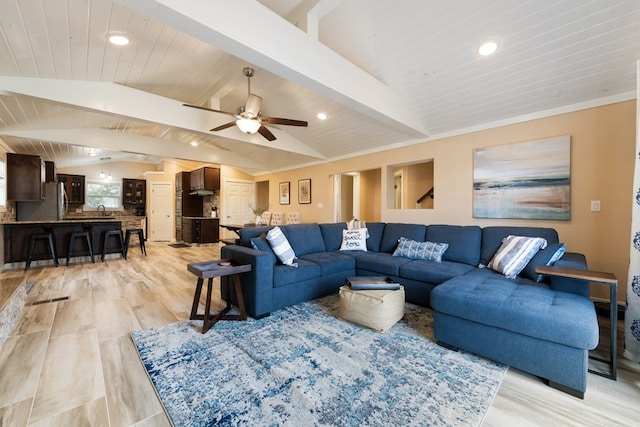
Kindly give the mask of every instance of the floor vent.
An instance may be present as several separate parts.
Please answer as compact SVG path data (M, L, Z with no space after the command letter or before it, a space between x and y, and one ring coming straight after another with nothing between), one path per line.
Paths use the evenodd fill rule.
M29 304L26 305L32 305L32 306L62 301L69 300L69 296L65 296L63 297L55 298L51 299L36 301Z

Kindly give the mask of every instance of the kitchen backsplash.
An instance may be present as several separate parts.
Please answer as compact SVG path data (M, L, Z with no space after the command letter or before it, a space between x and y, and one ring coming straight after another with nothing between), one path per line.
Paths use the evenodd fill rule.
M102 212L95 211L95 210L79 212L75 212L75 209L70 209L66 214L65 218L70 219L80 219L88 217L92 217L101 216ZM117 217L131 216L135 216L135 207L126 207L121 211L106 211L106 216Z
M216 190L213 195L207 196L203 196L203 216L207 217L211 216L212 209L214 206L217 210L217 215L221 214L220 213L220 191Z
M6 204L6 211L0 213L0 222L3 223L13 222L16 221L16 216L15 209L16 205L14 201L7 201Z

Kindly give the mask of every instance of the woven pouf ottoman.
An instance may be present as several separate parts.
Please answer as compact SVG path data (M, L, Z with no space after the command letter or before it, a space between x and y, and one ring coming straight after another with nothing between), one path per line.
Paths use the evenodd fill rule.
M347 285L340 287L339 294L339 317L344 320L370 328L379 332L384 332L390 328L404 316L405 293L403 285L397 290L360 290L354 291Z

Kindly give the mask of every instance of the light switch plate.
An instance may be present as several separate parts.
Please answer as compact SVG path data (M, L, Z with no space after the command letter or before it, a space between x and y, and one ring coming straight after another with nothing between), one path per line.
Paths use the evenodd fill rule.
M601 209L601 201L599 200L592 200L591 203L591 211L594 212L599 212Z

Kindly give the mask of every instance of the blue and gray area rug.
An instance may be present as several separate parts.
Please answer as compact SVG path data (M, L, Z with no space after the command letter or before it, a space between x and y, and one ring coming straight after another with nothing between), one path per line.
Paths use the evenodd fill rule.
M479 425L489 407L506 371L506 367L467 353L451 351L434 344L432 333L432 311L407 303L405 318L383 334L337 319L338 296L332 296L282 309L261 320L250 319L246 322L224 321L218 323L204 335L200 333L201 321L174 323L158 329L132 332L132 336L142 361L172 422L177 426L336 426Z

